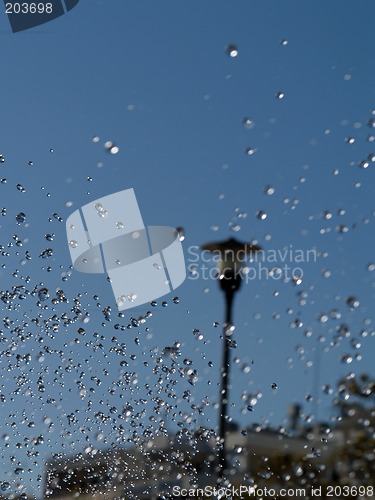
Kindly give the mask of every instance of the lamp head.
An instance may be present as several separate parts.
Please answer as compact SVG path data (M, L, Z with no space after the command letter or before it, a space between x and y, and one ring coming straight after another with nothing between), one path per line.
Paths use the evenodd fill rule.
M208 243L202 246L202 250L210 252L218 255L217 262L217 266L218 276L220 280L241 280L241 271L249 256L261 250L261 247L253 243L245 243L235 239L236 238L230 238L227 240L219 242Z

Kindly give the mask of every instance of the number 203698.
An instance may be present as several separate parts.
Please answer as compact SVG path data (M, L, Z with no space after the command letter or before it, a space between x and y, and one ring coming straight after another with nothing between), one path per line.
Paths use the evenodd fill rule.
M327 486L326 493L326 497L333 497L337 498L350 496L351 497L355 496L356 497L372 497L374 494L374 488L371 486L350 486L344 485L346 486Z
M6 6L6 13L9 14L44 14L42 13L51 14L53 9L52 3L41 3L43 2L35 3L19 3L6 3L5 8Z

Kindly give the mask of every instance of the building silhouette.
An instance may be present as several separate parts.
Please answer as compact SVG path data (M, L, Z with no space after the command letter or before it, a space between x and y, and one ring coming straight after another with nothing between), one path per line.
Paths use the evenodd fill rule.
M327 487L337 487L336 492L341 492L343 487L352 488L353 495L346 495L342 498L358 498L354 494L359 486L370 488L375 486L375 437L375 411L356 405L347 405L334 428L322 423L310 427L302 425L296 407L290 411L290 429L273 429L255 425L241 431L235 428L228 432L226 445L229 467L228 482L235 488L244 487L240 498L255 498L254 489L269 488L277 494L282 489L290 489L293 498L313 498L312 489L318 492L320 487L320 498L327 498ZM213 431L201 428L192 434L185 430L175 434L165 433L128 448L114 448L85 455L81 454L62 460L49 461L47 465L45 499L65 500L74 498L98 500L185 498L180 492L196 490L195 498L206 498L205 493L216 487L218 462L218 441ZM367 489L361 497L366 498ZM334 498L341 498L335 493Z

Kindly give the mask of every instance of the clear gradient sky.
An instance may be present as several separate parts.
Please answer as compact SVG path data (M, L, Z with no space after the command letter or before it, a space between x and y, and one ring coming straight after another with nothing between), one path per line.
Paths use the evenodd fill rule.
M149 424L156 433L161 417L171 430L198 424L216 428L223 302L217 283L205 277L196 250L203 243L232 237L248 241L256 239L267 252L289 250L318 258L298 264L304 270L300 285L263 275L244 285L235 303L236 349L232 351L231 417L243 427L256 422L282 425L289 405L299 401L305 414L329 422L337 380L349 373L373 372L375 129L374 3L370 0L82 0L72 11L52 22L14 35L4 12L0 16L0 208L7 208L0 220L0 288L3 292L22 285L32 292L46 286L51 298L37 306L37 295L2 301L2 317L10 319L1 327L1 433L3 439L0 482L9 482L8 494L20 483L39 496L45 462L54 452L69 455L88 447L123 445L134 429L140 435ZM72 211L102 196L133 187L146 225L184 226L187 266L198 266L175 293L165 297L168 306L142 306L118 318L113 294L103 275L83 275L74 270L65 282L62 280L71 265L64 223ZM180 356L171 397L165 388L167 374L157 371L157 359L165 347L180 341ZM46 328L65 312L72 318L73 299L80 293L80 311L90 314L88 323L61 324L56 334ZM123 331L114 325L129 325L130 318L153 314L144 325ZM157 397L178 408L156 415ZM63 288L69 303L52 304L56 289ZM182 369L192 367L198 376L191 386ZM113 156L103 147L109 139L121 149ZM287 263L263 263L269 267L296 266L288 251ZM118 419L125 405L132 406L128 420ZM239 54L230 58L227 45L236 45ZM110 322L104 319L103 308L113 308ZM46 259L38 257L48 247L54 252ZM15 216L25 212L26 220L18 225ZM191 408L204 406L204 415Z

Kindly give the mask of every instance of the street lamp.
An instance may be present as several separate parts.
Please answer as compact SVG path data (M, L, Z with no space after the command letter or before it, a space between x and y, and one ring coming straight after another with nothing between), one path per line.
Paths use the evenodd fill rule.
M216 254L216 258L219 283L220 287L224 293L225 299L225 321L223 327L223 352L221 372L220 389L219 428L219 437L221 445L219 451L219 460L218 483L221 484L227 472L226 439L226 430L227 410L229 398L229 386L230 354L229 341L234 329L232 322L232 315L233 303L235 294L240 288L242 280L242 271L247 258L262 249L258 245L240 242L232 237L226 241L209 243L202 246L202 250Z

